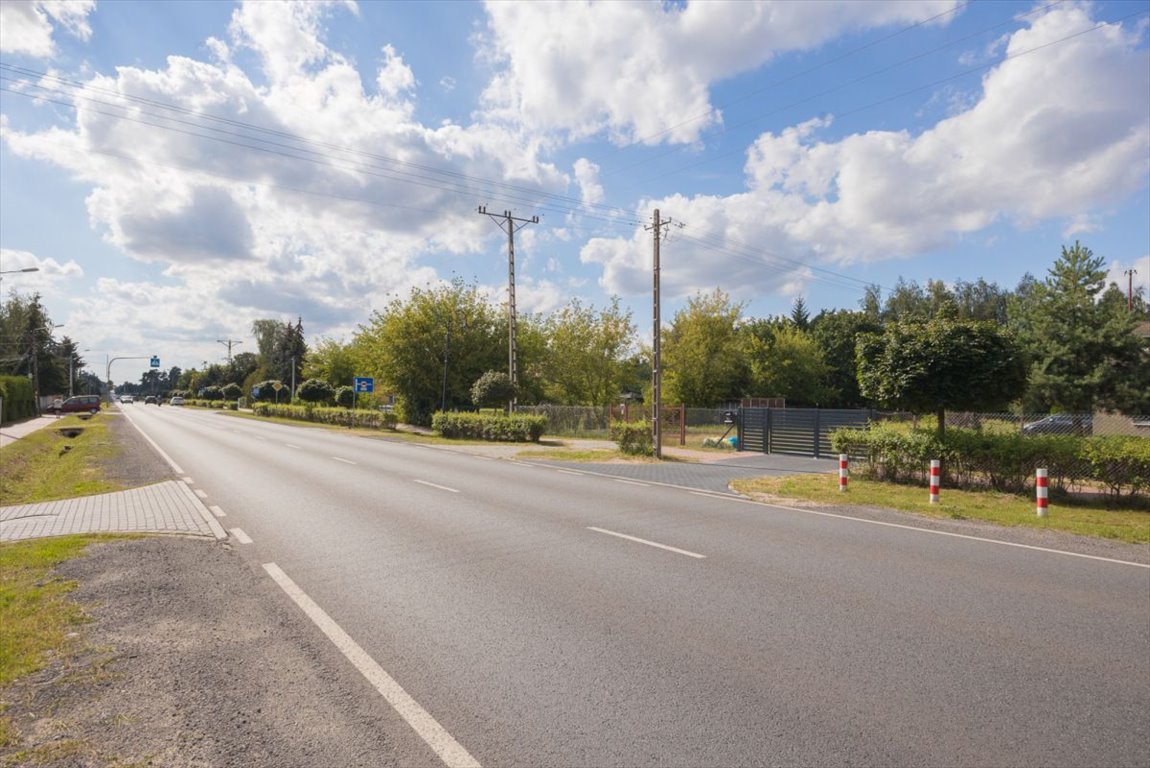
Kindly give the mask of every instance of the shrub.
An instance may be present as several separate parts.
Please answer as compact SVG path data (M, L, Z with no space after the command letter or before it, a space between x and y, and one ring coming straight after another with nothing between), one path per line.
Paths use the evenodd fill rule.
M654 442L651 424L644 421L634 421L630 422L616 421L610 425L610 439L616 441L621 452L630 455L637 455L650 456L654 455Z
M341 407L350 408L354 405L356 398L356 394L353 387L346 386L342 386L334 390L334 397L336 404Z
M223 390L220 386L212 385L201 389L199 395L201 400L202 399L211 401L224 400Z
M299 399L307 403L328 403L332 402L334 395L334 391L331 385L326 381L322 379L313 378L305 381L298 388L296 394Z
M486 371L474 384L470 393L472 401L479 408L494 407L508 403L516 397L516 388L512 383L508 374L500 371Z
M457 412L436 412L432 418L432 428L445 437L456 439L479 439L500 442L537 442L546 428L547 420L542 416L513 414L512 415Z
M235 383L229 383L222 388L222 393L223 399L230 401L238 401L243 395L243 390L241 386Z
M34 395L31 381L25 376L0 376L0 397L3 401L0 416L0 421L4 423L34 415Z
M295 405L258 402L253 405L253 411L258 416L291 419L351 428L394 429L396 422L394 414L378 410L358 409L353 410L331 407L319 407L312 405Z

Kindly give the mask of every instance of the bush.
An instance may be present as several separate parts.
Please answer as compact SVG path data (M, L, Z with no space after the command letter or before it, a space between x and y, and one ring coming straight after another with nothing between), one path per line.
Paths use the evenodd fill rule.
M352 410L341 408L291 405L287 404L281 405L260 402L253 405L254 413L259 416L291 419L351 428L394 429L396 422L394 414L378 410L358 409Z
M243 395L243 390L241 386L235 383L229 383L222 388L222 398L229 401L238 401Z
M202 388L199 394L200 399L212 401L224 400L223 389L218 386L212 385Z
M610 439L616 441L621 452L630 455L654 456L654 442L651 424L645 421L634 421L630 422L616 421L610 425Z
M546 428L547 420L543 416L469 413L465 412L436 412L432 418L432 428L445 437L455 439L479 439L498 442L537 442Z
M507 404L516 397L516 388L512 383L508 374L500 371L487 371L473 385L470 395L473 403L479 408L494 407Z
M332 386L326 381L322 379L313 378L305 381L298 388L296 394L299 399L307 403L332 403L334 396L334 391Z
M0 416L0 422L5 423L15 420L26 418L35 414L34 395L31 381L25 376L0 376L0 397L3 401Z
M949 429L943 442L939 442L933 432L908 431L878 424L865 430L845 429L834 432L830 439L835 450L863 463L861 474L865 477L901 483L926 482L930 459L941 459L945 484L960 488L989 487L999 491L1021 493L1033 488L1036 467L1047 468L1051 490L1064 492L1086 480L1102 484L1112 496L1135 495L1150 486L1150 440L1139 437L1078 437L1066 435L1023 436L1018 434L993 434L975 430Z
M356 394L353 387L345 386L341 386L335 390L334 396L335 402L339 407L349 408L353 407L356 399Z

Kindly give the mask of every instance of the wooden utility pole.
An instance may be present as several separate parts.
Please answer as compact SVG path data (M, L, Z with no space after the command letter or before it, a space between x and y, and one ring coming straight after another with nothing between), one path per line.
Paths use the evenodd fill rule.
M1123 273L1128 277L1128 312L1133 311L1132 296L1133 276L1138 273L1136 269L1130 268Z
M653 356L652 364L653 430L654 453L657 459L662 459L661 442L661 315L660 292L660 244L662 228L671 225L671 219L661 220L659 209L654 209L653 226L644 228L653 230Z
M480 206L477 213L488 216L508 234L508 259L509 289L508 300L509 348L509 376L513 389L518 389L517 342L517 319L515 289L514 233L529 224L536 224L540 221L537 215L529 219L513 217L510 211L504 211L502 215L489 213L484 206ZM514 396L510 404L514 409L515 401Z

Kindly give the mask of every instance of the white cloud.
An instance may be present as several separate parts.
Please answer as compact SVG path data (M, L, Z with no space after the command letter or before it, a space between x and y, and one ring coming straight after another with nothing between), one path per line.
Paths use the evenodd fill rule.
M574 171L576 179L581 191L581 200L586 207L602 202L604 195L604 190L599 181L599 166L585 158L579 158L574 165Z
M379 93L367 94L357 70L344 57L328 49L322 40L324 18L346 6L335 4L248 3L233 13L231 47L218 40L209 41L212 63L172 55L160 70L120 66L113 76L94 76L76 100L76 125L29 132L14 130L6 117L0 124L0 135L13 154L53 162L93 188L86 201L91 225L133 258L164 266L164 284L107 283L108 297L92 300L91 319L116 318L115 324L141 321L135 309L110 310L111 304L148 295L197 309L167 314L157 330L173 338L202 333L203 324L232 323L237 334L258 317L302 314L315 330L353 328L391 295L435 279L435 270L417 263L427 252L476 253L496 231L474 213L474 201L488 193L469 178L507 180L524 187L563 190L569 180L554 167L540 162L541 142L497 126L423 126L412 118L417 80L390 45L373 79ZM255 50L268 82L258 85L236 64L232 49ZM154 103L213 116L219 120L193 120L188 112L168 113ZM115 112L141 118L143 122L116 118Z
M958 6L951 0L903 0L847 3L807 2L759 3L717 0L676 5L671 3L488 2L489 24L484 40L487 56L501 68L483 96L491 116L536 130L566 132L573 140L606 131L617 141L692 143L704 129L721 121L721 114L710 102L709 87L713 82L755 69L782 52L813 48L847 31L927 20ZM937 21L943 24L953 16L945 15Z
M1040 220L1068 219L1074 227L1094 226L1106 207L1145 187L1150 167L1150 59L1135 34L1114 25L1003 62L985 76L978 103L916 136L904 131L874 131L849 135L834 143L817 140L828 120L813 120L775 134L763 134L747 154L747 191L726 197L677 197L644 203L641 213L655 207L692 225L685 234L707 233L723 241L725 250L707 251L689 241L678 245L670 285L682 295L719 284L740 286L744 296L779 288L777 269L786 269L786 260L771 267L754 267L754 259L732 253L746 243L762 245L785 259L837 264L921 255L1002 220L1024 226ZM634 293L646 284L651 236L638 234L630 240L592 240L581 252L584 262L603 264L603 287L612 292ZM1065 38L1092 25L1087 5L1058 6L1012 36L1006 51L1015 54Z
M49 58L55 55L56 49L53 33L57 27L82 40L88 40L92 33L87 21L87 15L96 8L95 0L5 0L0 6L0 54L22 54L38 58Z

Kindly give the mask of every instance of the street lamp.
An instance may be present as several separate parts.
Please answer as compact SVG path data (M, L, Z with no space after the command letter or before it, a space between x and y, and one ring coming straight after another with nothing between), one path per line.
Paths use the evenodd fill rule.
M0 270L0 275L6 274L25 273L39 272L39 267L27 267L19 269L11 270Z

